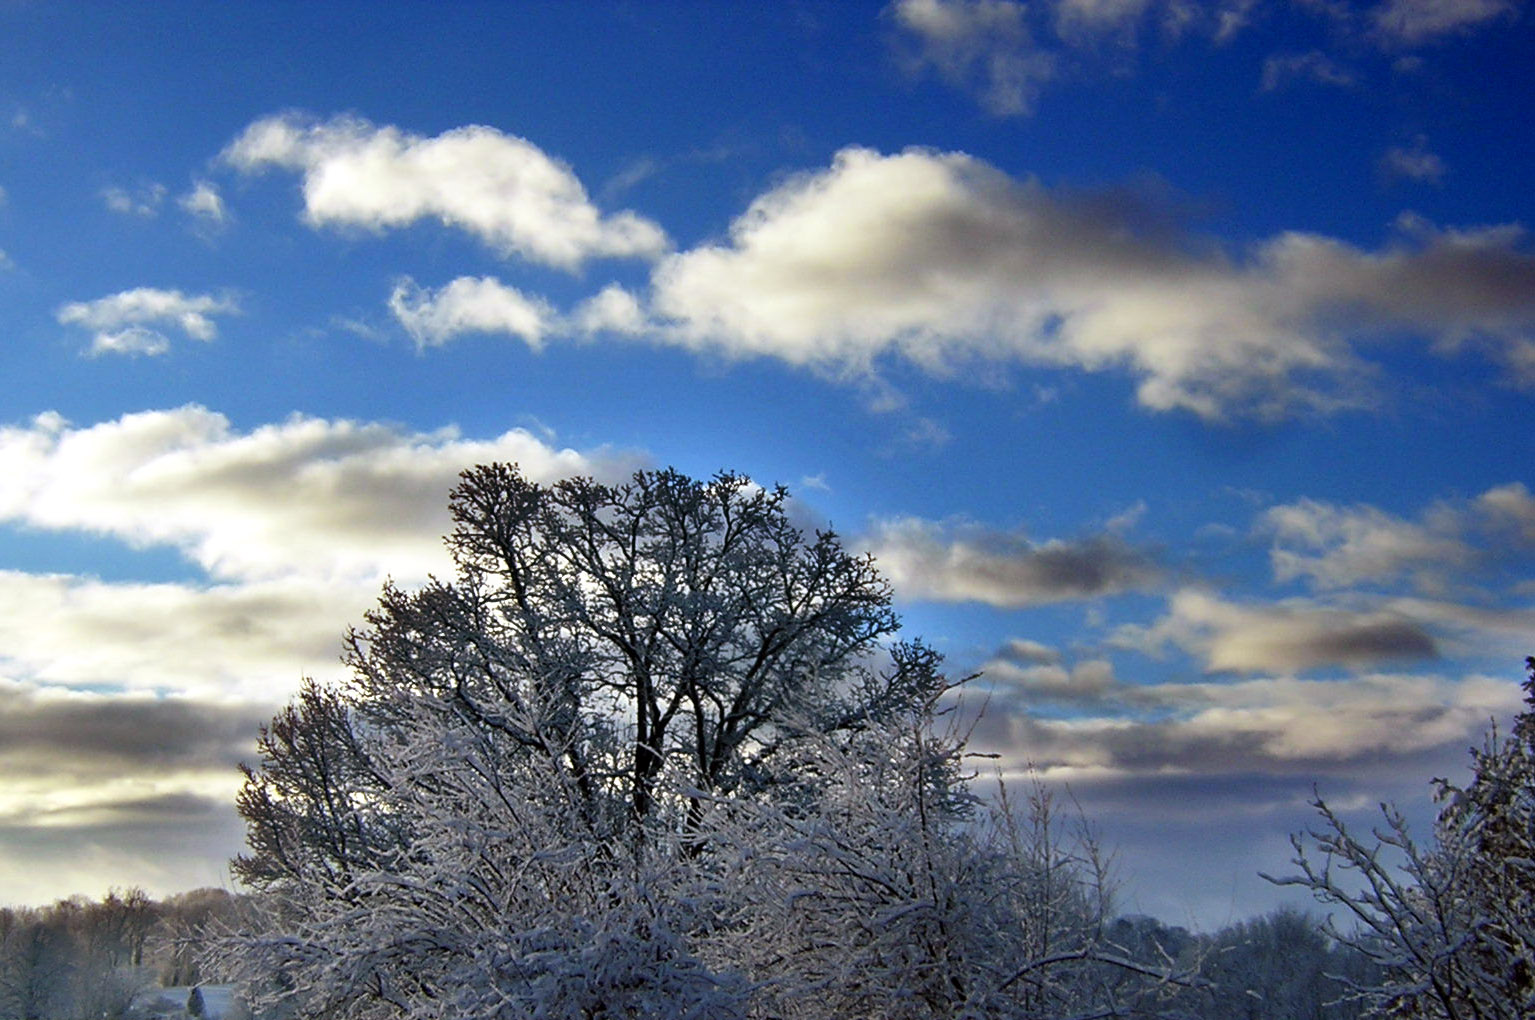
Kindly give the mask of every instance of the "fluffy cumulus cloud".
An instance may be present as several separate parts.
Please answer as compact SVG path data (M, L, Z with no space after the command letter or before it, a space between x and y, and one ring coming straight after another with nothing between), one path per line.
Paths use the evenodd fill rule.
M238 303L229 295L188 295L179 290L139 287L94 300L67 303L58 309L56 317L61 324L79 326L94 331L89 354L161 355L169 351L171 342L163 330L174 329L193 340L210 341L217 336L216 315L238 313Z
M1122 196L1054 192L1032 181L1020 181L969 155L912 148L893 156L855 147L841 151L828 169L798 175L758 198L731 226L729 240L666 257L655 269L652 311L668 323L670 341L739 357L766 356L848 375L867 375L883 357L900 356L939 374L983 360L1127 370L1139 378L1138 399L1148 409L1184 409L1213 420L1237 413L1274 417L1301 408L1329 409L1363 402L1360 343L1407 334L1432 341L1447 352L1474 339L1535 378L1535 256L1517 225L1454 232L1405 217L1389 245L1371 252L1325 236L1291 232L1263 241L1239 258L1179 229L1152 203Z
M376 579L387 573L413 579L443 565L439 537L449 530L445 500L460 471L481 461L517 462L531 478L547 480L580 472L611 476L626 471L633 458L602 450L589 455L552 447L522 429L488 440L469 440L450 429L423 435L385 425L295 416L281 423L240 433L221 414L189 405L175 410L136 413L90 427L74 428L55 415L43 415L27 425L0 429L0 521L109 535L141 546L164 545L177 548L216 577L246 580L301 576Z
M1025 19L1026 7L1011 0L899 0L889 10L915 47L904 56L911 71L932 69L953 86L974 91L984 108L998 116L1030 113L1041 86L1055 73L1055 57L1035 48Z
M592 297L582 302L572 313L571 320L577 330L584 334L611 333L623 335L635 335L645 331L649 324L644 310L635 294L613 283L604 288Z
M593 256L654 257L667 249L667 235L653 222L629 211L604 216L594 205L570 168L524 139L485 126L466 126L429 138L351 117L316 120L294 114L264 118L250 125L222 154L226 162L249 172L275 167L302 174L306 221L315 226L352 227L375 231L398 228L429 218L468 232L504 254L571 270Z
M936 523L910 517L879 523L865 539L900 598L949 602L980 602L1008 609L1095 598L1155 586L1162 573L1152 557L1115 536L1103 535L1073 541L1055 540L1032 542L1019 533L1003 532L965 523Z
M502 333L520 338L536 350L556 318L554 310L542 299L530 296L491 277L461 277L436 290L422 289L408 277L395 286L388 304L396 318L421 348L441 345L464 333Z

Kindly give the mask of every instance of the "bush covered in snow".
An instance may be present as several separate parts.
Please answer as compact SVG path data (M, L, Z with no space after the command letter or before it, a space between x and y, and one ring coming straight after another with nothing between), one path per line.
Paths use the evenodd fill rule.
M1524 1020L1535 1015L1535 658L1527 659L1526 705L1506 739L1492 732L1481 749L1472 751L1472 778L1465 787L1436 779L1441 808L1429 844L1415 843L1400 812L1383 805L1384 825L1369 839L1358 838L1323 799L1316 800L1323 829L1295 841L1299 874L1279 881L1311 888L1323 901L1341 908L1355 923L1333 933L1376 963L1386 980L1360 989L1384 1016L1417 1020Z

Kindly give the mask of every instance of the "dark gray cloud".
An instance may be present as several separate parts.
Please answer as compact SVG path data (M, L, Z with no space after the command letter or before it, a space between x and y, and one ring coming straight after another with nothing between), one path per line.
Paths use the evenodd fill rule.
M1351 622L1342 628L1322 630L1310 636L1305 643L1305 652L1320 664L1339 663L1348 666L1366 667L1399 660L1425 660L1439 657L1436 641L1418 624L1406 620L1381 619Z
M1342 666L1351 669L1365 669L1397 663L1431 660L1439 656L1439 644L1425 615L1392 608L1365 608L1307 599L1290 599L1278 602L1229 602L1202 590L1188 588L1173 594L1165 617L1147 627L1122 627L1112 640L1120 646L1158 653L1168 642L1203 659L1205 671L1256 674L1276 672L1295 673Z
M998 752L1013 765L1029 762L1042 769L1074 777L1191 774L1214 776L1250 773L1305 776L1323 775L1345 762L1371 768L1383 761L1471 745L1491 718L1510 716L1519 706L1519 685L1499 678L1474 676L1457 679L1422 674L1372 674L1344 679L1317 680L1277 677L1232 681L1076 684L1070 713L1044 713L1042 705L1050 696L1034 697L1026 683L1016 682L988 700L973 733L976 744Z
M0 767L9 777L103 777L138 771L161 772L172 769L203 770L232 769L238 761L252 759L257 728L272 717L271 707L208 704L179 699L115 698L75 695L45 697L15 686L0 688Z
M902 598L955 602L978 601L1007 609L1086 599L1155 587L1163 573L1152 554L1113 535L1100 535L1071 540L1031 541L1018 532L1006 532L966 523L936 523L911 517L880 523L866 540Z
M1061 657L1058 650L1031 640L1014 638L1005 643L992 657L996 660L1008 662L1017 665L1046 665L1058 662Z

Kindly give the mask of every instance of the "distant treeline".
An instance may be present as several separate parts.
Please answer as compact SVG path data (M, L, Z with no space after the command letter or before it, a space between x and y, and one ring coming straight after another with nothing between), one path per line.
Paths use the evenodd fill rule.
M76 896L42 907L0 908L0 1017L9 1020L102 1020L127 1016L135 994L146 987L193 985L219 978L206 972L199 960L198 940L217 923L234 921L241 899L221 889L199 889L156 901L136 887L123 891L114 890L98 901Z
M19 1020L116 1020L129 1017L135 995L152 986L187 986L219 982L227 976L208 971L201 944L212 929L239 923L243 898L219 889L200 889L156 901L138 889L111 892L95 902L79 895L44 907L0 908L0 1018ZM1210 984L1177 992L1178 1002L1162 1002L1163 1007L1193 1020L1354 1020L1364 1014L1363 1005L1349 997L1350 982L1368 986L1375 978L1365 957L1323 935L1316 918L1288 908L1202 935L1143 916L1115 919L1109 937L1148 965L1179 963L1202 975Z

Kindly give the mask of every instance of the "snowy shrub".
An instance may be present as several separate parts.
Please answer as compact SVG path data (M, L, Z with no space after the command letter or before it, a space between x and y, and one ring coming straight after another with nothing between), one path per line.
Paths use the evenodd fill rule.
M1506 739L1492 732L1481 749L1472 751L1472 780L1463 788L1441 779L1435 781L1441 808L1428 845L1415 843L1399 810L1383 805L1384 825L1370 841L1357 838L1322 798L1315 801L1325 826L1311 835L1315 858L1303 838L1295 838L1299 874L1277 881L1311 888L1323 901L1344 908L1358 928L1332 933L1376 961L1386 976L1385 983L1361 990L1377 1005L1377 1015L1418 1020L1512 1020L1535 1016L1535 658L1527 659L1526 706Z

